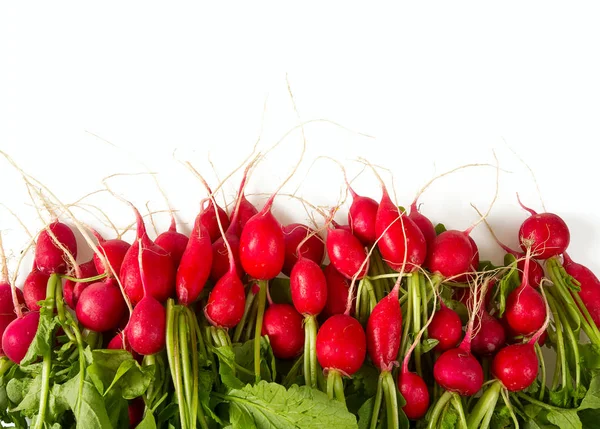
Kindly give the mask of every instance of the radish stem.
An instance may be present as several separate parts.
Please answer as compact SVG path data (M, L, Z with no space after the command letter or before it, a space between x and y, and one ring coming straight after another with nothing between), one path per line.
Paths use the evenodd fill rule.
M261 367L260 354L261 344L260 346L261 338L263 321L266 302L266 296L268 284L268 281L264 280L259 280L258 283L260 289L258 295L258 309L255 328L254 349L254 365L256 382L258 383L261 378Z

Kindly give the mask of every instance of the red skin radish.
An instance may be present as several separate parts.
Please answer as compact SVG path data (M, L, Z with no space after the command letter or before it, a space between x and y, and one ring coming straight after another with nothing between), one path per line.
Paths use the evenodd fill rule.
M34 338L37 331L40 316L39 312L30 312L25 314L21 317L14 320L6 327L2 337L2 349L5 355L12 361L19 364L25 356Z
M552 213L543 213L539 214L532 210L526 207L519 201L522 207L532 215L524 221L519 230L519 241L524 252L530 244L534 256L538 259L544 260L561 254L565 252L570 242L570 232L564 220L557 215Z
M412 420L419 420L425 415L429 407L429 403L430 399L427 385L423 379L417 374L407 371L402 371L398 377L398 388L406 402L406 404L402 409L408 418Z
M463 336L462 323L458 314L453 310L448 308L442 302L440 309L436 311L428 327L428 337L439 341L435 348L436 351L443 352L451 349L457 346Z
M236 230L236 234L240 235L244 228L247 222L254 216L259 212L246 198L242 192L240 195L241 199L238 207L236 213L232 213L232 219L237 215L237 220L236 224L237 226Z
M410 209L410 213L408 217L415 223L422 233L425 239L427 246L431 246L437 235L433 223L425 216L418 211L417 203L415 200L411 205Z
M172 260L168 253L162 248L151 241L146 232L145 226L142 218L138 211L134 208L137 224L137 240L129 249L126 254L121 266L120 275L120 279L127 295L134 305L138 303L144 295L138 262L139 244L138 240L141 240L142 250L142 256L146 270L146 287L148 293L159 301L163 302L173 295L175 279L175 271Z
M128 405L129 427L134 428L139 425L143 418L145 409L145 404L142 398L136 398L128 402L130 403Z
M335 269L348 279L352 279L356 276L357 281L361 279L368 273L369 263L367 257L367 253L360 240L349 231L342 228L337 228L333 229L328 229L327 236L326 245L329 258Z
M318 361L322 368L329 370L333 369L339 371L345 375L350 376L357 372L363 364L367 350L366 337L363 329L359 322L350 316L343 314L333 316L326 320L317 333L316 344L316 349Z
M259 280L269 280L276 277L281 271L283 267L285 259L285 240L282 228L271 212L271 208L274 196L274 194L262 210L257 214L248 220L242 231L240 238L240 259L245 272L253 278Z
M116 328L119 324L123 316L126 312L127 308L119 287L114 279L107 279L106 281L95 283L86 287L81 294L77 303L76 310L76 315L79 322L86 328L98 332L104 332Z
M42 272L34 267L26 279L23 288L23 295L27 308L32 311L37 311L41 308L38 304L39 301L45 300L46 294L47 284L50 276Z
M116 350L125 350L133 355L131 356L141 364L144 357L134 351L125 334L125 331L119 332L111 339L106 348Z
M596 325L600 327L600 281L591 270L584 266L575 262L565 252L563 266L568 274L580 283L580 290L578 293L582 301Z
M130 320L125 333L133 350L141 355L151 355L159 352L164 349L166 340L166 315L165 310L161 303L153 297L149 295L143 298L135 307L131 315Z
M439 357L434 366L434 378L444 389L458 393L464 396L471 396L477 393L483 384L484 378L482 367L474 356L470 353L465 351L460 348L455 348L445 352Z
M376 235L379 239L378 244L379 249L383 258L390 267L396 271L400 271L406 260L405 272L411 272L421 266L425 260L427 255L427 247L424 235L416 224L408 216L403 213L401 217L398 208L391 200L386 189L382 182L383 195L377 212L376 223Z
M197 300L205 285L209 277L211 270L213 255L213 251L209 235L206 229L201 222L201 214L197 217L185 251L183 255L176 274L176 291L179 302L183 305L188 305Z
M233 328L240 322L244 314L245 306L245 290L243 284L234 269L228 273L219 280L210 293L207 305L205 309L205 313L212 325L222 328Z
M85 288L94 282L89 283L76 282L67 279L63 286L63 297L66 303L70 308L75 309L79 297ZM86 278L90 278L98 275L94 261L92 258L91 260L79 265L79 273L75 276L81 279Z
M65 253L57 246L46 228L39 235L36 242L34 264L40 271L48 275L54 273L64 274L67 270L67 261ZM75 236L72 230L65 224L56 220L47 227L54 235L58 241L67 249L74 259L77 257L77 244Z
M481 357L492 356L506 344L506 334L504 328L501 323L484 309L482 309L481 315L478 319L479 328L472 340L471 346L473 354Z
M131 246L130 244L120 239L111 239L109 240L99 239L98 250L104 254L110 265L116 274L119 275L124 258ZM103 274L106 272L109 277L113 276L112 270L106 269L103 262L95 252L93 258L98 274Z
M314 230L305 225L298 223L283 226L283 230L285 241L285 259L282 271L285 275L289 276L300 255L313 261L318 264L322 264L325 250L324 244L317 235L313 235L304 242L298 253L298 246L309 234L314 234Z
M538 288L544 276L544 271L541 265L536 261L530 258L529 273L529 283L533 288ZM520 272L521 277L525 269L525 253L518 252L510 248L501 242L497 237L492 230L492 235L498 245L506 252L514 256L517 260L517 267Z
M305 315L314 316L320 314L327 302L327 294L328 290L326 277L318 264L307 258L301 256L292 270L290 277L290 288L293 305L300 314Z
M216 211L212 204L208 204L210 205L204 210L202 210L199 216L200 218L200 222L206 229L210 237L211 243L217 240L221 235L219 228L217 220L217 212L221 225L225 231L229 227L230 221L228 216L225 210L218 206Z
M367 338L367 347L369 355L374 365L381 371L390 371L398 355L402 332L402 315L400 305L398 298L398 287L396 286L389 294L376 304L369 317L366 330Z
M491 369L493 376L500 380L506 389L512 392L520 391L526 389L536 380L539 367L539 362L535 350L534 345L530 343L524 344L516 344L505 347L498 352L493 360Z
M274 356L280 359L291 359L299 356L303 349L305 333L303 327L303 318L292 305L286 304L271 304L266 310L264 316L262 330L262 335L268 335Z
M454 230L449 230L442 233L436 237L429 249L426 265L433 273L438 273L447 278L460 276L468 272L473 271L472 265L475 252L469 238L468 234L462 231Z
M510 293L507 299L505 316L508 324L515 335L529 336L538 330L543 324L546 317L546 307L542 296L529 285L527 281L524 281L521 286Z
M212 263L210 275L210 279L215 283L229 271L229 259L227 247L222 237L219 237L212 245ZM232 251L236 264L237 277L243 278L244 274L239 255L239 238L237 234L230 232L232 228L230 228L226 233L226 237Z
M376 228L376 220L379 204L374 199L357 195L352 188L348 186L348 188L352 196L353 201L348 213L348 224L350 225L352 233L361 241L363 245L369 247L373 245L377 239Z
M345 312L348 299L349 290L350 286L348 280L343 275L338 272L332 264L328 264L323 270L327 284L327 302L323 310L323 314L328 317L338 314L342 314Z
M178 267L188 242L188 237L181 233L177 232L175 218L172 217L170 226L168 230L160 234L155 240L155 244L163 248L172 258L175 269Z
M5 282L0 282L0 356L4 355L1 342L2 336L6 328L11 322L17 318L17 315L13 306L11 286ZM22 305L24 302L23 294L20 289L15 289L18 301Z

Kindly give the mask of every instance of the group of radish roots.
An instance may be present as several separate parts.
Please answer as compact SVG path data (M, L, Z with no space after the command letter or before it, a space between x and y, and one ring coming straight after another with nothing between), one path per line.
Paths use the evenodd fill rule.
M480 263L477 245L469 235L472 230L447 230L419 212L416 199L407 210L394 203L381 179L381 201L357 194L346 180L350 201L346 224L334 221L341 207L312 209L324 220L311 226L298 223L282 225L271 212L275 192L261 209L254 206L243 194L250 162L229 213L217 203L210 188L189 236L177 231L174 216L170 228L152 240L137 209L131 205L137 228L136 240L129 244L118 237L106 237L76 219L68 205L36 235L34 266L19 290L9 277L5 257L0 284L0 353L16 365L23 364L42 318L60 316L54 334L76 339L83 349L90 332L102 333L96 348L125 349L142 363L165 355L178 406L180 427L209 427L214 423L198 404L198 365L220 365L212 352L218 347L230 347L241 342L254 341L254 380L260 382L264 341L278 360L296 362L288 367L299 377L280 376L321 391L345 404L345 392L354 375L365 366L375 367L380 374L364 427L404 428L409 419L429 428L442 427L446 413L457 415L456 428L489 427L495 408L504 403L516 428L523 419L522 408L526 403L546 404L549 390L560 388L568 373L568 383L584 383L577 365L568 365L582 329L592 344L600 345L600 283L589 269L572 261L566 252L570 239L569 228L557 214L530 212L518 231L519 252L497 243L507 251L506 266ZM557 350L559 374L547 388L540 345L544 342ZM39 413L34 423L39 429L52 421L47 412L48 383L42 380ZM130 425L135 428L145 413L154 412L148 404L135 399L130 405ZM74 229L83 236L94 252L92 260L80 262ZM25 174L29 186L49 201L57 197ZM53 364L51 352L35 358L50 372ZM290 298L274 302L274 288L284 288L276 294ZM536 380L541 385L534 394L527 391Z

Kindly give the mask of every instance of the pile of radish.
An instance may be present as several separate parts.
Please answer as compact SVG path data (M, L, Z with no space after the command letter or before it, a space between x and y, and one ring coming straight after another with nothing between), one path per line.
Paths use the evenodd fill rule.
M600 281L589 269L573 260L569 252L570 231L559 214L538 213L518 202L529 215L515 232L522 249L516 251L499 242L485 214L465 230L447 229L418 210L417 196L406 211L393 199L375 167L370 168L381 185L371 196L358 195L347 180L343 183L352 201L324 209L312 206L312 224L281 223L271 209L281 187L259 208L246 199L245 189L260 161L260 155L247 164L230 206L220 206L215 197L223 183L213 190L193 168L207 194L188 234L178 229L173 211L169 228L152 236L138 207L129 206L136 231L134 239L126 242L120 229L108 235L83 222L45 186L17 167L35 203L44 200L44 209L36 207L44 223L27 249L10 249L21 258L6 258L0 235L0 421L21 428L330 428L562 428L600 428ZM490 231L490 240L507 252L501 267L480 259L478 246L469 233L484 223ZM29 254L34 263L26 277L17 276Z

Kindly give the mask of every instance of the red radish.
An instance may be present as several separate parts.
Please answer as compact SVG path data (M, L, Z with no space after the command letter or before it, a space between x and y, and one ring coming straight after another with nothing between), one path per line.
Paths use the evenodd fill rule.
M436 233L435 228L432 222L425 216L418 211L417 200L414 200L410 207L410 213L408 217L415 223L422 233L425 239L427 246L431 246L436 237Z
M128 250L123 260L120 272L120 279L127 295L134 305L138 303L144 295L138 260L138 253L140 253L140 241L142 246L141 253L146 271L146 285L148 294L162 302L166 301L173 294L175 275L175 271L172 260L168 253L162 248L151 241L146 232L144 222L140 214L136 208L132 206L136 217L137 225L137 241Z
M7 326L18 317L13 306L11 286L5 282L0 282L0 340ZM17 296L18 302L22 304L24 301L22 293L20 290L15 288ZM0 342L0 356L4 355L1 342Z
M251 168L256 162L251 162L245 169L243 178L240 187L238 198L238 202L231 216L232 223L235 223L235 228L236 234L240 235L248 221L259 212L254 205L249 202L245 196L244 191L248 175ZM235 222L232 220L236 218Z
M2 349L5 355L12 361L19 364L25 356L34 338L37 331L40 316L39 312L29 312L12 321L6 328L2 337Z
M376 219L379 205L374 199L358 195L348 184L348 189L352 195L353 201L348 213L348 222L351 228L352 233L366 246L372 246L375 242L377 238L376 229Z
M421 376L407 370L399 373L398 378L398 386L399 390L406 402L406 405L402 408L407 417L412 420L419 420L425 415L429 407L430 398L427 385Z
M117 275L119 275L124 258L131 246L130 244L120 239L116 239L104 240L97 232L93 231L94 234L98 240L98 250L106 257L107 262ZM110 268L106 269L103 262L100 258L97 253L94 253L93 258L98 274L103 274L107 271L108 276L112 277L113 273Z
M546 318L546 306L543 297L534 289L529 284L530 248L527 252L525 265L521 285L510 293L507 298L505 316L508 324L514 334L526 336L533 334L543 325Z
M563 266L567 273L580 283L580 290L578 293L581 300L590 314L596 326L600 326L600 281L593 272L586 267L573 261L567 253L563 253L564 261Z
M86 328L98 332L104 332L117 327L126 311L127 307L115 279L108 278L103 282L98 282L86 287L81 294L77 303L76 310L76 315L79 322Z
M483 308L477 322L479 328L474 336L472 340L472 348L473 354L481 357L492 356L506 344L506 334L503 326L497 319L492 316Z
M468 235L469 231L447 230L436 237L432 244L429 248L426 265L433 273L438 273L447 278L452 278L457 277L477 269L472 266L476 250L472 245Z
M554 256L559 255L565 252L570 242L570 232L564 220L557 215L552 213L544 213L538 214L533 210L523 205L519 199L520 206L532 215L524 221L519 230L519 239L521 247L525 252L530 246L534 256L538 259L544 260Z
M129 427L134 428L139 425L143 418L145 409L145 404L142 398L136 398L128 402L128 407Z
M75 309L79 297L85 288L94 282L77 282L67 279L63 286L63 297L65 301L70 308ZM93 259L80 265L75 269L75 277L81 279L94 277L98 275L94 261Z
M211 243L217 240L221 235L219 230L219 226L217 220L217 214L218 212L218 217L225 230L229 227L229 218L225 210L217 205L217 210L211 203L207 208L201 211L200 218L200 222L206 229L210 237ZM209 194L212 194L211 190L207 187Z
M326 277L318 264L307 258L301 256L297 263L295 264L290 276L290 286L292 301L294 306L298 312L304 315L313 316L318 315L324 308L327 302L327 294L328 290Z
M366 330L367 336L367 346L369 355L374 365L381 371L390 371L397 358L401 340L402 330L402 315L398 296L399 288L399 281L389 294L376 304L369 317Z
M443 352L456 347L463 335L461 318L455 311L449 308L442 302L439 310L436 311L428 327L428 337L439 341L435 348L436 351Z
M332 264L328 264L323 270L327 283L327 302L323 310L323 314L328 317L338 314L342 314L345 312L348 299L349 290L350 286L347 279L343 275L338 272Z
M65 247L68 252L76 259L77 253L77 244L75 236L72 230L65 224L55 220L45 229L40 232L36 242L34 264L40 271L46 274L58 273L63 275L67 270L67 265L65 252L58 247L54 240L53 235L58 242Z
M163 248L171 257L173 261L175 269L178 267L188 242L188 237L185 235L177 231L176 222L173 214L171 217L171 223L169 229L156 237L155 244Z
M427 255L427 247L424 235L416 224L404 213L401 214L397 206L393 203L381 178L379 178L382 187L383 195L377 212L376 223L376 235L378 238L378 246L383 258L390 267L397 271L403 270L406 272L411 272L421 266L425 260Z
M289 276L295 264L300 256L311 260L317 264L321 264L324 256L325 247L321 239L316 235L314 230L305 225L298 223L293 223L283 227L285 242L285 257L284 264L282 271L285 275ZM298 250L298 245L303 242L302 246Z
M332 229L328 228L326 245L329 258L335 269L348 279L355 279L360 280L367 274L369 267L368 255L360 240L356 237L348 230L341 228Z
M321 326L317 334L316 345L317 356L320 366L326 370L336 370L350 377L360 369L364 361L367 349L366 338L363 328L357 320L345 314L339 314L331 317Z
M166 311L159 301L150 294L146 265L144 259L144 253L146 250L143 244L143 238L139 238L137 243L132 248L136 247L138 250L138 271L144 295L135 307L131 315L129 322L125 331L125 335L129 342L133 350L141 355L151 355L159 352L164 349L166 342ZM170 259L168 266L173 267Z
M23 288L23 296L28 309L32 311L38 311L40 308L38 302L45 300L46 296L46 291L47 285L50 275L43 273L34 267L25 280Z
M201 213L197 217L185 251L183 255L176 274L176 291L179 302L183 305L188 305L197 300L205 285L209 277L211 269L213 255L211 241L208 232L201 222Z
M266 310L264 316L262 330L262 335L268 335L274 356L280 359L290 359L296 357L302 352L305 334L303 327L303 318L295 309L292 305L286 304L271 304Z
M110 341L107 346L107 349L120 350L125 350L131 353L135 353L131 347L127 338L124 331L123 331L116 334Z

